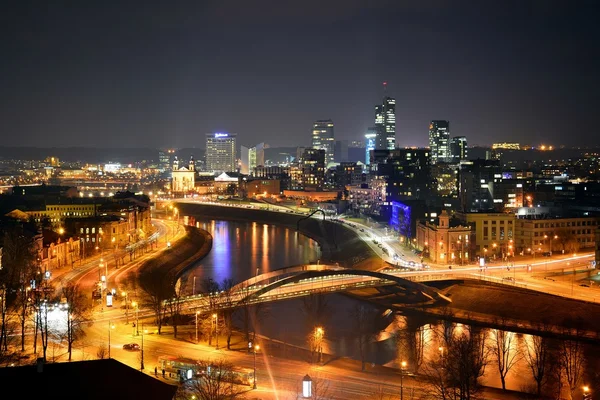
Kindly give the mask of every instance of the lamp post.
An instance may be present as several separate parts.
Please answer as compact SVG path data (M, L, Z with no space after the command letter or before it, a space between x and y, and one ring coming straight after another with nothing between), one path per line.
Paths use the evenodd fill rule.
M125 297L125 306L126 326L128 323L128 293L124 291L121 293L123 294L121 295Z
M215 329L216 345L216 349L220 348L219 347L218 344L218 328L217 330L218 322L218 315L219 314L215 313L211 316L213 317L213 321L215 325Z
M582 399L585 400L591 400L591 395L589 386L585 385L587 386L583 386L582 391L583 389L583 395Z
M135 300L133 303L132 301L132 306L135 307L136 313L136 336L139 336L139 309L138 304Z
M193 276L193 282L192 295L195 295L196 281L196 276Z
M260 346L256 344L253 348L254 358L254 366L253 385L253 389L257 389L256 378L256 354L257 352L260 348Z
M403 400L403 371L406 366L407 366L407 362L406 361L402 361L401 364L400 374L401 386L401 390L400 392L401 396L401 400Z
M141 354L140 365L140 369L143 370L144 368L144 330L142 325L141 347Z
M115 327L113 323L112 325L110 321L109 320L108 333L108 357L110 360L111 356L111 329L114 329Z
M321 363L322 361L322 343L324 335L324 329L321 327L317 327L315 330L315 341L316 349L318 353L318 362Z
M196 311L195 316L195 335L196 343L198 343L198 319L199 311Z

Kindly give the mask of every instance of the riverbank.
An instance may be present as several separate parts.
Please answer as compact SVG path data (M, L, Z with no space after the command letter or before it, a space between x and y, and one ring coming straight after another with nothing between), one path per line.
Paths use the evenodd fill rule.
M368 269L380 269L384 263L377 257L370 247L353 232L342 224L315 218L307 218L302 215L232 207L185 203L176 203L181 216L192 216L197 219L205 220L243 221L277 225L297 230L302 234L314 240L319 244L321 253L321 263L338 263L345 268Z
M161 281L175 283L176 281L194 262L203 258L209 253L212 248L213 237L209 232L193 227L185 226L186 236L176 242L168 250L163 252L159 257L153 258L148 260L141 265L139 269L140 279L147 275L158 271L162 276Z

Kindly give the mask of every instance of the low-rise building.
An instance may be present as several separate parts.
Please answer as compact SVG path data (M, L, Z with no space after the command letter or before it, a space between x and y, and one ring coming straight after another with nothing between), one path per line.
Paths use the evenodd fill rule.
M515 214L509 213L456 213L457 217L466 225L471 226L474 232L474 249L475 255L491 257L505 257L514 253L515 226L516 220Z
M428 222L418 222L417 227L416 247L422 250L422 258L430 260L435 263L452 265L453 264L468 264L473 256L472 252L473 244L472 238L473 232L471 227L455 223L451 223L450 217L446 210L442 210L437 223Z

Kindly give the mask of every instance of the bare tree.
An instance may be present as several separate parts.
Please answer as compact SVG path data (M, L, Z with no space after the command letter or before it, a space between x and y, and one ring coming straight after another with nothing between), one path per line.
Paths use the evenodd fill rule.
M203 360L199 361L200 367L204 372L197 377L184 382L179 388L175 397L178 400L193 398L200 400L228 400L243 399L248 387L236 383L233 364L222 359L217 361Z
M139 285L145 295L143 299L145 305L151 308L154 313L159 335L161 332L163 321L163 315L166 310L166 302L174 297L174 290L171 281L165 277L165 273L158 268L151 268L144 271L139 276Z
M220 286L221 291L223 323L224 332L226 336L227 348L229 351L231 348L231 339L233 332L233 324L234 304L233 297L234 293L233 289L234 285L233 280L229 278L223 280Z
M101 344L98 348L96 352L96 356L97 358L102 360L108 357L108 350L106 345L105 344Z
M83 325L90 320L89 317L90 305L79 285L74 284L70 284L63 288L63 295L66 301L67 307L67 321L66 339L68 347L68 360L71 361L72 357L72 351L74 342L84 336L85 336Z
M542 392L542 387L548 375L549 364L550 358L549 339L542 336L538 336L532 335L530 341L526 342L526 350L524 354L524 358L532 373L532 377L536 383L536 393L539 398Z
M564 377L569 388L571 398L573 398L573 394L579 387L584 374L585 358L584 351L582 343L574 340L564 340L560 342L560 351L559 355L560 359L560 363Z
M376 311L361 304L356 304L349 312L352 323L354 336L356 340L361 362L361 370L365 371L365 363L366 353L368 345L374 341L380 331L376 327L378 324L378 315Z
M174 291L174 295L170 297L166 300L166 305L171 317L171 323L173 327L173 334L174 338L177 338L179 320L181 317L181 311L183 303L181 297L181 280L178 280L175 286Z
M311 361L314 361L314 356L317 351L320 359L321 355L320 349L322 345L324 328L325 324L329 319L331 312L331 308L325 295L321 294L312 294L302 298L302 303L301 310L305 318L306 324L309 328L309 331L307 335L307 341L311 349Z
M515 340L515 334L502 329L491 329L491 342L488 347L491 357L495 360L499 373L503 390L506 390L506 377L508 373L512 368L522 357ZM504 320L500 321L501 326L507 326Z
M209 345L212 345L212 341L213 333L216 333L216 328L213 332L213 323L218 321L213 322L213 314L216 310L218 301L218 297L220 289L219 284L211 278L208 278L203 280L202 284L203 292L202 300L208 311L202 319L202 324L203 332L208 333L208 341Z
M461 333L456 331L448 340L445 354L437 360L431 360L423 366L423 370L428 379L429 385L427 396L432 399L453 400L469 400L475 398L480 389L479 379L483 376L488 360L488 354L485 344L485 333L466 325Z

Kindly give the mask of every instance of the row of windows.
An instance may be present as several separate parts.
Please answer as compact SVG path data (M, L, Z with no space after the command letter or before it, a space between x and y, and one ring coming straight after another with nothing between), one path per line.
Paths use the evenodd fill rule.
M588 234L593 234L593 231L590 229L585 229L581 230L570 230L571 234L575 235ZM552 238L554 234L551 232L534 232L534 237L538 237L538 236L542 237L545 235L549 237L547 238ZM524 237L524 231L521 231L521 233Z
M507 221L503 220L499 220L501 221L498 221L500 225L502 225L506 223L509 225L512 225L513 223L513 221L511 220ZM497 223L497 221L496 220L492 220L491 223L491 225L496 225ZM483 223L484 225L488 225L490 221L485 220Z
M583 226L597 226L599 221L586 220L588 221L571 221L556 223L535 223L533 228L548 228L560 227ZM522 221L521 225L523 228L524 224Z
M47 211L61 211L66 209L71 210L80 211L85 210L87 211L92 210L93 212L94 206L80 207L61 206L61 207L52 206L48 207L47 205L46 210Z

